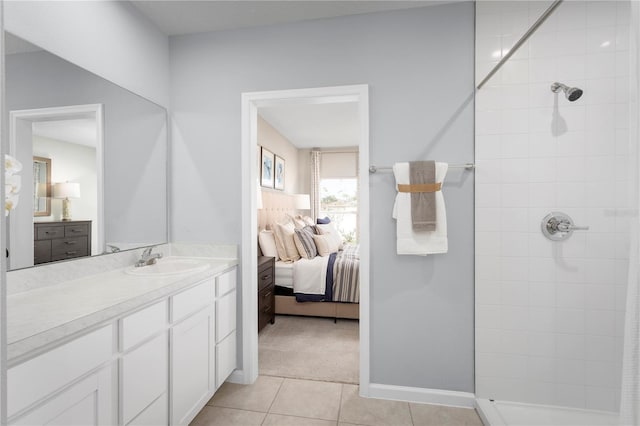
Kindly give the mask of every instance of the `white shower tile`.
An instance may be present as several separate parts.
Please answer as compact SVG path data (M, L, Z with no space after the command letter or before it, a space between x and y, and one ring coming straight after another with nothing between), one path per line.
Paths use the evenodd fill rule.
M501 284L495 281L476 280L476 303L484 305L497 305L502 303L501 294Z
M615 2L607 1L591 1L587 3L587 27L612 26L616 24L617 11Z
M476 327L483 329L501 329L501 309L499 305L478 305L476 308Z
M551 208L557 204L557 195L556 184L552 183L531 183L529 187L529 206L544 207Z
M602 284L613 283L615 279L615 264L613 259L589 259L585 264L585 283Z
M475 98L476 106L476 111L487 111L496 110L504 108L501 90L499 86L487 86L478 91Z
M476 232L487 232L500 231L502 228L501 220L500 219L502 213L499 208L476 208L475 220L476 228Z
M597 387L611 387L614 385L616 372L615 364L613 362L593 361L586 361L586 385Z
M562 384L556 384L556 404L562 406L581 408L586 408L586 389L584 385Z
M614 102L619 103L625 103L629 102L630 91L629 86L629 80L628 76L623 76L619 77L616 77L615 82L615 91Z
M630 75L630 67L629 56L628 52L616 52L615 56L614 69L614 76L626 76Z
M520 355L528 355L528 339L527 334L519 331L515 331L503 330L501 333L501 340L500 344L501 352L509 354Z
M510 306L529 306L529 287L528 283L524 282L503 282L501 285L501 298L502 304Z
M501 34L505 35L509 35L518 37L524 33L529 26L528 21L528 11L523 10L510 11L512 12L503 13L501 23Z
M617 113L611 105L589 105L586 107L587 125L586 130L589 132L603 132L607 130L611 130L610 138L614 138L615 134L613 131L616 121L615 113ZM611 149L609 149L609 155L612 155Z
M533 158L529 159L529 178L531 183L555 182L557 174L556 172L557 164L557 159L548 157L550 158Z
M575 233L569 238L563 241L555 242L554 247L554 258L559 259L563 258L571 259L568 263L571 265L576 263L583 264L581 259L585 257L586 247L586 237L584 233L573 232ZM570 265L568 269L572 269Z
M560 106L558 113L566 123L566 132L574 132L586 130L586 112L586 108L581 104L565 104ZM557 126L558 135L565 132L559 132L560 125ZM579 86L582 84L578 81L575 82Z
M551 132L554 121L554 113L555 113L553 108L548 107L546 108L531 108L529 111L529 126L530 132L534 133L539 132Z
M614 336L602 336L586 335L586 347L585 358L589 361L599 361L614 362L615 348L615 340Z
M497 35L481 36L476 38L476 50L477 60L483 62L488 62L493 61L500 60L502 56L502 41L501 36Z
M501 110L485 111L480 110L476 112L476 132L478 135L491 134L501 134L501 124L502 114Z
M527 377L531 380L538 380L546 382L554 382L556 377L556 363L554 358L548 357L539 357L529 356L527 362Z
M512 158L510 159L502 159L501 165L502 169L502 176L501 181L505 183L527 183L529 180L529 161L525 158Z
M538 332L530 331L532 332L527 333L527 339L528 343L527 354L531 356L537 356L550 357L555 356L556 348L555 334Z
M529 254L528 246L529 246L528 242L529 234L525 232L502 232L500 245L501 255L504 257L527 257Z
M484 353L495 352L496 348L500 346L502 331L498 329L489 329L476 327L475 334L476 354L480 353Z
M610 387L599 387L587 386L586 389L587 396L586 401L586 408L592 410L613 411L617 411L619 406L616 402L615 393L615 389Z
M503 134L501 140L502 143L501 148L501 158L528 158L529 154L529 136L526 134Z
M585 178L585 157L579 156L573 156L569 157L562 157L558 159L557 166L557 182L583 182Z
M586 71L586 78L592 79L612 77L616 76L616 53L610 52L594 54L587 56Z
M476 159L476 180L478 184L485 184L498 183L502 182L501 175L502 164L502 160L498 159Z
M539 85L546 87L543 93L547 95L551 99L552 99L549 82L553 82L558 76L558 72L560 64L560 59L555 57L546 57L542 58L538 58L529 61L529 83L542 83Z
M551 92L549 83L547 78L543 82L530 84L528 91L529 106L532 108L552 108L554 104L555 95Z
M601 310L586 310L587 314L585 318L585 332L591 335L606 336L611 336L615 335L616 320L615 311Z
M529 75L528 77L529 68L527 59L523 59L517 60L511 59L505 63L502 68L503 74L503 79L502 81L504 85L519 84L528 84Z
M612 154L607 156L589 156L585 158L585 167L584 180L587 182L600 182L612 185L615 180L615 158Z
M629 128L629 109L627 104L616 103L615 106L615 129L624 128Z
M528 331L530 326L529 321L529 308L521 306L507 306L505 305L501 307L501 327L505 330L516 330L522 332Z
M513 184L509 183L500 185L501 189L501 195L502 207L513 208L522 208L528 206L529 193L528 188L528 184L524 183L517 184Z
M555 385L552 383L545 382L529 381L526 390L527 400L534 404L541 404L546 405L553 404L554 400L554 393Z
M540 258L552 258L553 252L554 242L546 238L540 233L530 234L529 243L529 251L531 256Z
M560 308L583 309L585 302L584 288L582 284L560 283L556 286L556 295L557 307Z
M577 385L584 385L586 381L585 375L586 373L586 362L581 359L570 359L558 359L557 364L557 382L559 383Z
M615 310L615 299L617 286L611 285L603 285L589 284L585 286L585 308L591 310Z
M612 126L608 128L601 128L588 133L586 137L586 154L590 156L604 156L613 154L612 149L615 138L615 132Z
M500 223L500 230L507 232L527 232L528 230L529 212L527 208L504 208L499 211L497 216Z
M551 308L555 306L555 284L547 282L539 282L531 281L529 284L529 296L530 306L535 307L546 307Z
M558 207L572 207L577 208L585 206L587 201L586 189L584 184L580 183L567 183L563 182L557 184Z
M615 47L617 51L626 51L629 49L630 33L630 27L626 25L617 25L615 31L616 29L615 41Z
M557 328L557 316L553 308L539 307L529 307L529 331L551 333Z
M557 153L558 157L575 156L583 156L586 152L587 136L585 132L581 131L577 132L570 131L557 137L556 141L557 145Z
M616 102L616 96L617 92L616 87L616 78L612 77L610 78L606 78L587 80L583 89L585 94L584 97L584 103L587 105L593 105L610 104Z
M476 183L476 207L483 208L494 208L501 205L501 185L497 184L486 184Z
M499 256L501 253L501 249L500 234L495 232L486 232L476 231L475 246L476 250L479 255L492 256Z
M616 26L612 25L610 26L605 26L591 27L587 29L587 35L586 39L587 51L590 53L598 53L616 50Z
M568 81L581 80L586 78L587 59L586 55L567 55L565 56L561 56L557 58L557 74L547 80L552 81Z
M586 39L587 33L585 29L573 29L575 30L559 31L556 35L557 51L559 56L576 55L582 55L587 53L587 47L588 43Z
M626 283L622 285L616 285L614 290L615 304L614 308L618 314L618 312L624 312L626 309L626 298L628 287Z
M616 222L614 217L613 212L607 209L597 208L590 208L586 210L586 220L582 223L584 223L590 227L589 232L601 232L599 233L615 232L615 226Z
M563 2L554 13L564 29L574 29L585 28L587 20L586 2L578 1L570 1L568 2Z
M525 133L529 132L529 128L528 109L507 109L502 111L502 121L501 128L503 133Z
M558 57L558 48L556 42L556 37L554 33L536 32L529 40L529 58L541 58Z
M560 333L580 334L585 332L585 314L583 309L573 309L559 308L556 310L557 330Z
M495 281L499 281L501 278L501 269L502 259L497 256L486 256L479 254L477 255L476 270L476 277L478 280Z
M556 269L554 266L554 260L549 258L543 258L529 257L529 277L530 281L535 282L553 282L556 276Z
M585 358L586 342L585 336L581 334L568 334L558 334L555 336L556 340L557 356L562 359L567 359L576 360ZM571 381L572 383L576 383L575 381Z
M611 259L615 257L615 234L607 233L596 233L587 231L585 232L586 244L585 257L593 259L605 259L607 258ZM575 231L579 233L583 231Z
M526 282L528 279L528 259L519 257L503 257L501 260L501 276L504 281L522 281Z
M528 89L528 85L524 84L519 84L517 85L505 85L500 87L502 103L501 108L504 109L518 109L530 107L529 106L530 101L529 98L526 94Z
M521 35L520 34L516 35L506 35L502 37L502 52L503 56L508 54L513 48L516 42L520 39ZM528 41L520 46L514 53L511 57L509 61L516 60L526 60L529 54Z

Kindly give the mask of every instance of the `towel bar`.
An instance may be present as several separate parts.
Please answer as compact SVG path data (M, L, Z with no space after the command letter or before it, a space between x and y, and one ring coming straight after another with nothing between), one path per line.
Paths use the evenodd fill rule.
M474 163L466 163L464 164L451 164L450 163L449 168L455 169L459 169L472 170L476 167ZM392 167L383 167L372 165L369 168L369 173L375 173L379 171L392 171Z

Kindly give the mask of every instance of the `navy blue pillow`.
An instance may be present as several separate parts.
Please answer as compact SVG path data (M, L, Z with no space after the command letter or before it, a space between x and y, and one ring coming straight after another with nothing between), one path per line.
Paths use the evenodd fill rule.
M324 218L318 218L317 220L317 224L329 224L331 221L329 217L328 216Z

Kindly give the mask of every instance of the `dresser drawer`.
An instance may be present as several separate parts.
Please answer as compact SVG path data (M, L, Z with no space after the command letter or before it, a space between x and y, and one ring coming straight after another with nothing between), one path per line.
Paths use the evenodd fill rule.
M38 264L52 261L51 260L51 240L35 240L34 243L34 264Z
M83 224L65 225L65 237L85 236L89 234L89 226L88 222Z
M36 233L35 238L38 240L47 240L57 238L63 238L65 235L65 231L64 226L44 226L36 224Z
M82 237L57 239L51 241L52 246L51 249L51 257L53 261L74 258L88 255L88 241L86 236Z
M260 290L268 286L272 286L273 282L274 271L273 267L269 266L270 267L262 268L258 273L258 289Z

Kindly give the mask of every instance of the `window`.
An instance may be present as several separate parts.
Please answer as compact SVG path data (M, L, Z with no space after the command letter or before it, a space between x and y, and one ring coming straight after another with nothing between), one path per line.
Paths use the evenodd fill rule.
M319 217L329 216L337 230L342 234L346 242L353 243L357 243L358 239L358 182L356 178L347 178L343 179L320 179L320 212Z

